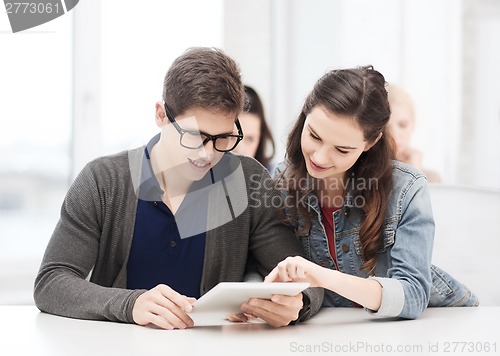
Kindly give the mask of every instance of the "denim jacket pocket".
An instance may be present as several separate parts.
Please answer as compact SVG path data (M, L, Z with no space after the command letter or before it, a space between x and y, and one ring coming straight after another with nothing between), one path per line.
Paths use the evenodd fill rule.
M395 239L395 233L393 227L389 225L384 226L383 235L383 243L381 247L378 251L377 253L381 253L385 252L388 248L394 245ZM359 236L359 228L354 239L354 243L356 252L359 257L363 254L361 253L362 249L361 242Z

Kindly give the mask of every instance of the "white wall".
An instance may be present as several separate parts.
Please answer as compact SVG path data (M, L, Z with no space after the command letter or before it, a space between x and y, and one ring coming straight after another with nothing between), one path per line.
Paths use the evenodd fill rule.
M475 141L477 144L477 150L475 155L474 178L475 183L482 186L493 186L500 187L500 91L498 87L500 78L500 46L496 43L500 40L489 34L494 33L500 33L500 19L487 19L478 25L478 40L477 44L479 53L487 53L488 55L482 56L477 60L476 67L477 78L473 84L476 90L476 102L474 119L476 123Z

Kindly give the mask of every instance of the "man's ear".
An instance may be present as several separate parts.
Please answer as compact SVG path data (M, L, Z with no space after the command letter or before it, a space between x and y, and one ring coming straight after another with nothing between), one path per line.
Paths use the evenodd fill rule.
M364 152L365 152L371 149L381 138L383 134L384 133L380 132L376 139L371 143L366 145L365 150L364 148Z
M169 122L168 118L166 116L165 107L164 109L163 103L160 101L155 103L155 119L157 126L161 128Z

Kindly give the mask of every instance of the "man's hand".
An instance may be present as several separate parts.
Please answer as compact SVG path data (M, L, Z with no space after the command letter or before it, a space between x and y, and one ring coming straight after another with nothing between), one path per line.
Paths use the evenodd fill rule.
M241 305L241 309L244 313L249 314L262 319L274 327L279 327L288 325L292 321L296 320L299 316L299 313L303 306L302 293L295 296L273 295L271 300L257 299L253 298Z
M161 284L139 296L136 301L133 308L133 316L134 322L140 325L144 325L153 324L161 328L170 330L175 328L182 329L194 326L194 322L186 313L192 311L192 304L197 299L181 295L166 285Z

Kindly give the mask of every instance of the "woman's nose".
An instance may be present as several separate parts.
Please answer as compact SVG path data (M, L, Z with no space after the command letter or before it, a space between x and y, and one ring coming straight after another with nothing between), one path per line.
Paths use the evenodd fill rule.
M322 146L314 152L313 156L314 162L318 165L325 167L330 165L329 148L324 146Z

